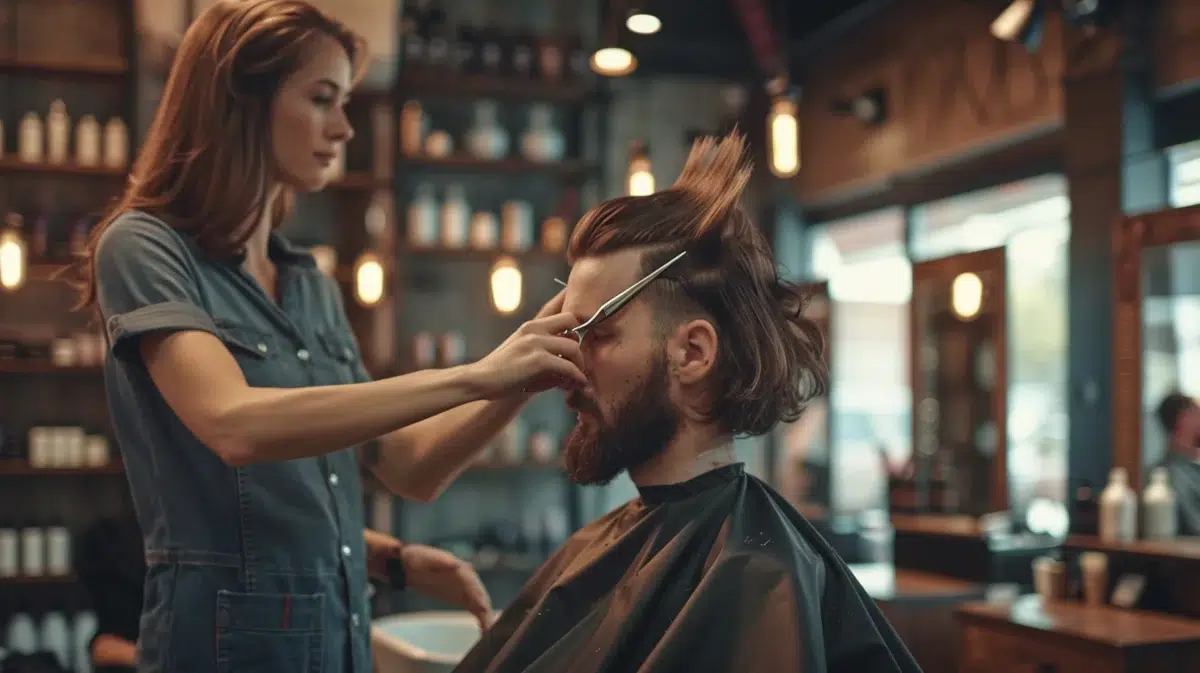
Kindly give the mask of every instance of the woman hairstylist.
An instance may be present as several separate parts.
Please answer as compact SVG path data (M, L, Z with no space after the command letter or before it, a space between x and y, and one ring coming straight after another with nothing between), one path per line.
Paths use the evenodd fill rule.
M434 549L401 545L389 537L364 533L357 446L387 434L389 442L368 465L385 485L402 496L429 500L459 473L534 391L584 384L576 343L558 335L577 323L555 301L493 352L475 364L369 381L334 283L318 271L313 259L276 232L294 192L320 190L353 133L343 109L364 56L360 38L301 0L219 0L196 19L182 39L156 114L124 194L94 235L87 262L83 305L98 305L112 347L104 371L112 417L146 545L147 575L138 647L139 671L367 673L370 669L367 571L393 552L404 561L408 585L482 612L488 607L477 577L468 566Z

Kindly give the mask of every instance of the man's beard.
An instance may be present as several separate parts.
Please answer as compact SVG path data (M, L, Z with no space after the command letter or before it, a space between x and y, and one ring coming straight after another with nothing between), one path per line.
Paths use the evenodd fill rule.
M586 485L601 485L609 483L624 470L638 467L661 453L676 434L679 424L678 412L670 405L665 355L660 353L655 359L644 383L632 392L611 416L611 423L607 422L595 404L576 406L585 410L568 438L565 450L566 472L575 483Z

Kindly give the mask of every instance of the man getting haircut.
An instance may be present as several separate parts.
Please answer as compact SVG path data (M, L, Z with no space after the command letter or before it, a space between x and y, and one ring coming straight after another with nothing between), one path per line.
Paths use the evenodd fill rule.
M794 421L825 386L824 343L818 327L803 316L804 299L796 287L780 279L766 238L738 203L751 174L741 135L697 140L675 185L648 196L613 198L585 213L572 235L568 253L572 265L563 306L587 324L577 331L589 384L568 397L579 418L566 446L566 470L578 484L603 484L626 471L639 490L638 497L578 531L536 571L529 583L455 670L459 673L919 673L919 667L850 571L810 523L768 485L745 472L733 453L733 437L764 435L782 421Z

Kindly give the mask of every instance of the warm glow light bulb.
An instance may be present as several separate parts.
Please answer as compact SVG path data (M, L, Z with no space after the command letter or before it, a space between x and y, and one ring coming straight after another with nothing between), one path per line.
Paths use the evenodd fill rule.
M26 266L26 245L18 230L11 229L0 232L0 288L7 290L15 290L21 287L24 283L27 271Z
M521 305L523 280L521 271L514 259L507 257L503 257L496 261L492 269L490 279L491 297L493 305L500 314L510 314L516 311Z
M655 192L655 179L651 170L649 158L643 155L632 158L630 163L627 180L627 194L631 196L646 196Z
M796 103L787 97L778 97L773 102L768 117L768 132L770 140L770 168L773 174L782 179L796 175L800 167L799 142L799 126Z
M374 253L366 252L358 260L355 266L355 282L354 289L355 297L359 304L369 307L378 304L383 297L385 285L385 275L382 263Z
M978 315L982 306L983 283L977 274L970 272L964 272L955 277L951 287L951 308L960 319L969 320Z
M605 47L594 52L590 60L590 65L594 72L601 75L615 77L631 74L637 67L636 58L626 49L618 47Z
M644 35L654 34L661 30L662 24L661 20L655 15L645 12L636 12L629 15L626 21L626 28L631 32Z

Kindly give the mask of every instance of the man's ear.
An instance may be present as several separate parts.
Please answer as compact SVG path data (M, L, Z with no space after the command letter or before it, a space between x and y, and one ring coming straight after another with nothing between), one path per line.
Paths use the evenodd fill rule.
M696 384L706 378L716 365L718 342L718 336L714 327L708 320L696 319L687 322L677 328L668 343L668 356L671 373L684 385Z

